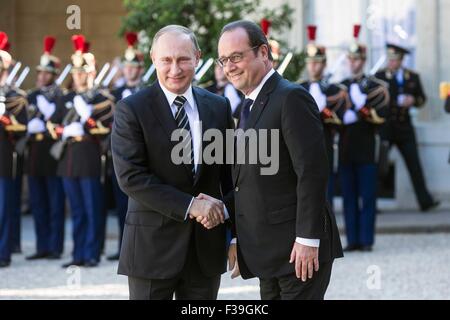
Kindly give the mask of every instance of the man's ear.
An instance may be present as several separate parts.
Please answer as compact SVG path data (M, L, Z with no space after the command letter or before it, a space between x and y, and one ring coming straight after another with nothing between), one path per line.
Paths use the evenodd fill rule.
M155 61L153 52L149 52L151 53L149 54L150 56L151 61L152 59L152 64L155 64Z
M269 59L269 47L265 44L264 44L260 46L260 49L259 49L263 57Z

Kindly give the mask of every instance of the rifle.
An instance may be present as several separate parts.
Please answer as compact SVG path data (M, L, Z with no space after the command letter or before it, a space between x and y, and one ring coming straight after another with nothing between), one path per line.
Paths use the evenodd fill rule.
M142 78L142 81L145 83L147 83L149 80L151 76L154 72L156 68L155 65L151 65Z
M195 75L194 80L198 82L201 80L201 79L212 65L214 63L214 59L213 58L209 58L198 71Z
M107 88L115 75L116 75L119 69L117 66L113 66L103 82L102 85L105 88Z
M293 56L293 53L291 52L289 52L284 59L278 68L277 71L280 75L283 75Z
M105 63L98 75L95 79L94 82L94 88L98 88L100 85L101 81L105 76L107 72L110 67L110 65L109 63Z
M53 144L50 150L51 155L54 159L59 161L61 159L66 147L67 143L67 139L63 139L58 141ZM63 126L67 126L67 125L80 119L80 117L77 113L74 106L68 112L64 118L62 122ZM54 127L55 126L48 122L47 127L51 135L57 137L56 131Z
M57 86L61 86L61 85L64 81L66 77L70 71L72 67L72 65L68 63L60 75L55 82Z
M19 77L15 83L16 88L20 88L20 87L30 71L30 69L28 66L24 68Z
M14 66L13 70L11 72L8 76L6 80L6 85L11 86L16 75L21 67L21 62L17 62Z

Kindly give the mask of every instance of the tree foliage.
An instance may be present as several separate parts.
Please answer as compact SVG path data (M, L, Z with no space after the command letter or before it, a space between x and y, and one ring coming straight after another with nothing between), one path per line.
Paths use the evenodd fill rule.
M220 32L223 26L227 23L247 17L251 17L257 24L263 17L272 21L272 34L281 34L292 26L292 16L293 10L286 4L274 9L261 8L260 0L140 0L124 0L124 4L128 14L123 18L121 31L121 35L126 31L141 31L141 49L148 53L152 36L161 28L170 24L177 24L185 26L193 30L197 37L204 58L217 57L217 43ZM303 60L301 54L296 54L284 75L291 80L297 80L303 66ZM281 54L286 54L290 49L283 45ZM205 79L206 80L212 78L212 67Z

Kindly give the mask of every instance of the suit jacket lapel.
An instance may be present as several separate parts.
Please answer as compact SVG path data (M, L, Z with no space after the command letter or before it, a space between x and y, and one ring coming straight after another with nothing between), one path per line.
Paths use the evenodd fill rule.
M210 128L212 115L211 112L210 107L208 104L208 98L197 88L193 87L194 98L196 102L199 114L199 118L201 122L201 128L202 130L201 135L201 139L200 162L198 165L196 173L194 180L194 186L198 182L204 168L202 151L203 151L205 147L205 143L203 139L204 132Z
M247 130L255 127L257 123L260 118L265 107L268 102L270 95L270 93L274 90L278 83L282 78L276 71L266 82L263 86L254 103L251 109L250 115L245 127L245 130ZM241 167L241 164L236 164L235 169L234 180L235 185L238 180ZM248 140L246 141L245 149L247 153Z
M155 82L152 86L153 95L150 96L150 104L152 104L152 110L155 116L159 121L166 132L169 140L174 148L178 143L177 141L172 141L171 138L172 132L178 128L178 127L169 105L167 99L158 82ZM185 171L191 181L193 180L190 167L186 165L182 165L185 167Z

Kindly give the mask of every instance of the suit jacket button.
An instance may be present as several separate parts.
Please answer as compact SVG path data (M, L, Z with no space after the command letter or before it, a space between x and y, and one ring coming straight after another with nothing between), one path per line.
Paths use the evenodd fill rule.
M238 192L239 191L239 187L236 187L235 190L235 192Z

